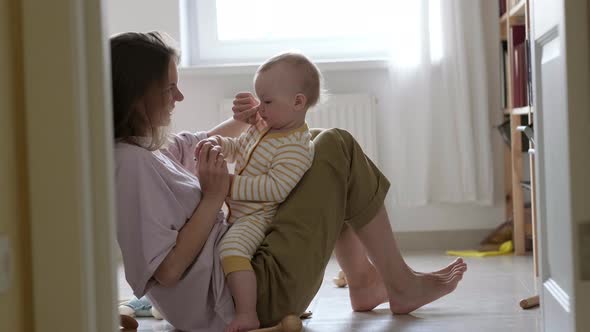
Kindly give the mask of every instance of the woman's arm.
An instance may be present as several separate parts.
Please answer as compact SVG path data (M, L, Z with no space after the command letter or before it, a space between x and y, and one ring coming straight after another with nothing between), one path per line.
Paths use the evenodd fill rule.
M197 173L201 183L202 199L189 220L179 232L175 245L155 271L154 278L161 284L167 287L173 286L179 281L186 270L198 255L206 242L210 232L217 221L217 215L227 195L229 188L229 177L226 163L218 148L214 148L207 142L200 151Z
M254 124L258 119L258 108L259 102L250 92L240 92L235 96L232 109L234 116L208 131L208 137L218 135L226 137L238 137L250 124Z
M208 238L210 232L216 222L217 215L221 207L223 200L208 197L204 197L200 202L195 211L190 219L180 231L177 238L176 244L159 266L155 272L154 277L160 284L169 287L174 286L180 279L184 272L200 252Z
M239 121L233 118L230 118L213 128L207 132L209 138L213 136L218 135L226 137L236 137L240 135L250 124Z

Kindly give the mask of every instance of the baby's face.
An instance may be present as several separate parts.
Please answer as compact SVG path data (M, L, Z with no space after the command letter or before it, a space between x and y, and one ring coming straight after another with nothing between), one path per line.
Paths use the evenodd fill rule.
M297 93L296 86L296 80L292 78L293 72L285 69L282 64L278 64L259 74L255 82L255 91L260 101L259 114L271 128L279 130L288 127L294 123L299 122L305 118L305 112L295 110L295 97Z

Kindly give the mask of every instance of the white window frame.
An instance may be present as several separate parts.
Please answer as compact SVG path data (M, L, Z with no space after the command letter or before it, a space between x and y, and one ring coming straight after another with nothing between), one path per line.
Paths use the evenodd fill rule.
M256 42L250 41L246 42L240 41L221 41L217 39L217 30L215 0L184 0L180 2L181 18L181 41L183 52L182 66L188 67L258 64L271 55L287 50L292 50L294 41L276 41L260 42L256 47L252 47ZM305 44L295 48L318 61L332 61L385 60L388 56L388 47L382 43L382 38L352 37L344 38L320 38L313 40L305 40ZM355 49L349 48L342 48L342 45L356 45ZM231 56L231 54L240 54L240 57ZM356 49L362 49L361 53Z

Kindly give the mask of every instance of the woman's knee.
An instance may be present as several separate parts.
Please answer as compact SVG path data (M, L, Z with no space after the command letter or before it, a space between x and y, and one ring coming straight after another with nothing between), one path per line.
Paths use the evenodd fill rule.
M326 136L330 138L322 138L325 139L342 139L347 140L354 139L352 135L347 130L339 128L330 128L326 129L322 128L311 128L310 131L314 140L319 136Z
M350 152L355 145L357 144L353 136L346 130L338 128L331 128L329 129L322 129L320 130L312 129L313 141L315 145L316 157L321 156L329 156L335 153L339 154L344 153L350 160Z

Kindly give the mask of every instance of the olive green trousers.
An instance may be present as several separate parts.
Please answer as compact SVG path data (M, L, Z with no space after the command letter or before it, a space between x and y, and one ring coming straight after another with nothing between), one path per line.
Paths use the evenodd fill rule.
M263 242L251 260L257 279L257 310L262 327L276 324L287 314L300 314L306 309L319 289L323 279L324 273L344 223L355 229L359 229L372 220L382 206L390 184L386 178L365 155L359 145L347 131L338 129L312 130L315 147L315 158L311 167L278 210Z

